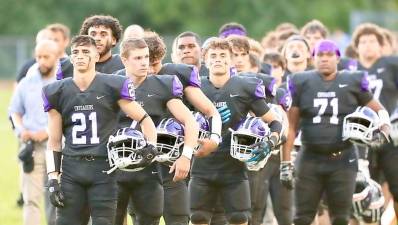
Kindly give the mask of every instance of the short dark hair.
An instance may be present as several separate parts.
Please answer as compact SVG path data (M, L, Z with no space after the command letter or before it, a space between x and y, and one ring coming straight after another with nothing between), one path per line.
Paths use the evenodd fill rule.
M231 46L232 49L235 49L244 51L248 53L249 53L250 49L250 44L248 38L244 36L235 35L231 35L226 38L226 39Z
M150 63L152 63L157 60L162 60L164 57L166 53L167 49L165 44L163 40L156 32L150 31L146 31L144 35L144 39L149 49L149 55Z
M176 40L176 44L178 40L179 39L183 37L194 37L198 45L201 46L201 41L200 37L197 33L190 31L186 31L184 32L183 32L177 36L175 40Z
M112 35L116 40L116 44L120 40L122 33L122 27L118 19L108 15L95 15L85 19L80 30L80 34L83 35L88 35L88 31L90 27L97 26L103 26L108 28L112 30Z
M128 56L129 58L129 52L130 50L141 49L148 47L148 46L143 38L129 38L122 41L120 47L120 55L127 58Z
M227 23L221 26L219 30L219 37L223 38L227 37L232 34L238 34L236 35L246 36L247 34L246 28L241 24L234 22L229 22L231 23Z
M323 23L318 20L312 20L303 26L301 30L301 35L305 36L308 33L313 33L320 32L323 38L327 38L327 37L329 33L328 29L326 27Z
M78 46L92 46L96 47L96 45L95 41L91 36L87 35L78 35L74 37L73 36L71 43L71 47Z
M280 66L284 71L286 68L286 64L285 60L281 54L276 52L272 52L274 53L268 53L264 55L263 60L264 63L270 64L274 63Z
M249 59L251 67L256 67L260 68L261 67L261 63L259 59L255 54L251 53L249 53Z

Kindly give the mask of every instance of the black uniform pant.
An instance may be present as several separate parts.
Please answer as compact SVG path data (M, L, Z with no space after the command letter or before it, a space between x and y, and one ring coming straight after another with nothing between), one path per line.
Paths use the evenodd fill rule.
M104 171L109 169L109 165L105 158L89 158L64 156L62 161L61 190L65 196L64 207L57 209L56 225L69 225L73 224L80 225L86 225L90 215L92 220L92 225L113 225L116 211L116 193L117 189L116 184L116 180L114 174L109 175L103 172Z
M314 153L315 149L304 146L298 154L296 162L296 184L294 192L295 199L294 203L296 212L294 218L294 225L307 225L311 224L316 214L322 196L325 192L331 220L333 225L347 225L350 217L352 197L355 187L355 182L357 171L357 157L353 148L349 146L341 152L333 154L324 154Z
M293 222L293 191L288 189L281 184L280 179L280 155L272 155L265 166L262 171L265 185L263 197L260 198L264 200L264 205L258 206L259 210L258 215L261 210L261 219L263 219L265 213L266 205L268 195L269 193L271 198L273 209L273 211L279 225L291 225ZM257 222L252 224L261 224L263 220ZM253 213L253 223L255 217L255 213Z
M162 183L164 192L164 202L163 217L166 225L187 225L189 221L189 200L188 189L186 180L179 181L175 182L173 180L174 174L169 174L169 167L164 165L159 165L159 171L161 174Z
M116 220L116 225L123 225L129 202L134 215L133 219L135 225L154 225L158 224L163 212L163 189L156 168L150 166L141 171L132 172L117 171L118 196Z
M220 198L227 220L230 224L239 224L247 222L250 216L250 190L249 183L245 175L238 174L216 173L201 175L193 175L189 183L189 189L191 209L191 222L194 224L208 224L215 209L215 202Z
M380 183L387 181L389 188L390 192L391 192L395 202L398 202L398 146L394 146L392 142L385 145L380 149L371 149L369 156L370 166L370 172L372 179L373 179Z

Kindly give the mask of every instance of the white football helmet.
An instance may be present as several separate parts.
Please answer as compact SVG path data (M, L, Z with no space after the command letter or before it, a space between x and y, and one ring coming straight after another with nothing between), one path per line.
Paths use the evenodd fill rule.
M345 116L343 124L343 129L342 136L343 140L349 140L355 144L364 145L370 145L375 131L378 130L379 118L376 112L366 106L362 106L357 108L354 112Z
M147 145L146 141L142 133L139 131L129 127L118 129L115 134L110 136L108 140L107 146L109 163L111 168L108 173L112 172L117 169L130 172L139 171L145 168L143 167L135 167L136 164L140 163L142 157L139 152Z
M264 166L271 154L270 151L267 157L260 161L246 162L253 157L252 153L253 149L251 146L256 143L262 141L270 135L270 130L267 124L263 122L261 118L255 117L247 117L239 124L236 130L230 129L231 133L231 142L230 155L234 158L246 163L249 170L254 170L256 171L264 167Z
M393 113L392 113L390 117L391 125L391 129L390 136L392 140L394 145L397 146L398 144L398 108L396 108Z

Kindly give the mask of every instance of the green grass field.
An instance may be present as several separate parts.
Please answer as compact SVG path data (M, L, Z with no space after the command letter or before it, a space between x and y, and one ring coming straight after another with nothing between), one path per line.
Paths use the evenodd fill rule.
M17 156L17 140L12 131L9 121L8 122L7 110L12 93L12 82L1 82L0 89L0 141L1 145L0 170L0 210L0 224L9 225L17 225L22 224L22 210L16 206L16 201L20 192L19 183L20 185L19 166ZM45 224L43 220L43 225Z

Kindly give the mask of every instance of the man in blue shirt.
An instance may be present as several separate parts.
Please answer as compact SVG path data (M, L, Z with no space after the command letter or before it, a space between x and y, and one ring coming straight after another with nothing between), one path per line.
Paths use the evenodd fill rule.
M56 67L58 60L58 48L56 42L49 40L43 40L36 45L35 54L37 65L30 73L27 77L23 78L17 86L11 101L9 111L15 126L16 133L21 142L21 151L19 156L23 161L22 190L24 202L23 211L23 225L40 224L40 211L39 206L43 196L46 170L45 163L45 151L47 144L48 135L46 130L47 124L47 116L43 109L43 101L41 97L41 91L43 86L56 80L55 77Z

